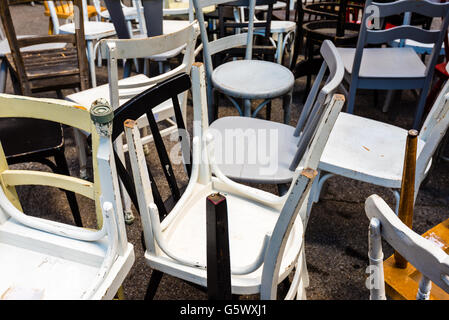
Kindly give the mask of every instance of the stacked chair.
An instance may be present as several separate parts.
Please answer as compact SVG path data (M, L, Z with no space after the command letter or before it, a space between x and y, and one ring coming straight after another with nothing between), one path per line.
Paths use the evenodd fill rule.
M66 175L38 171L10 169L2 148L0 146L0 174L1 178L0 199L0 250L2 258L0 284L1 299L113 299L135 260L133 247L127 240L118 190L118 182L114 162L110 133L112 109L108 108L93 108L92 117L87 110L77 105L60 100L20 97L3 94L0 97L0 118L31 118L57 122L84 130L92 134L94 181L90 182ZM28 215L23 210L15 188L24 185L39 185L69 190L94 201L98 230L87 229Z

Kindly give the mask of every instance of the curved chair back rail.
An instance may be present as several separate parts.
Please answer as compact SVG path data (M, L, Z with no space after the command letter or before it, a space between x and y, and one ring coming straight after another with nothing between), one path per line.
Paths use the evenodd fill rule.
M66 101L51 99L39 99L26 97L22 97L6 94L0 94L0 118L30 118L41 119L61 123L72 127L90 132L92 136L93 153L96 154L100 141L100 139L90 119L90 114L85 108ZM103 216L100 204L100 196L101 192L97 169L98 165L95 157L93 165L94 167L94 183L80 179L59 174L45 172L26 170L27 171L7 169L7 159L2 159L2 185L11 202L20 210L20 205L17 198L12 198L11 195L15 194L14 186L27 184L44 185L61 188L75 192L94 200L97 208L97 222L101 228ZM97 232L98 236L87 236L96 240L104 236L105 231L104 227L99 231L94 232L72 227L67 228L79 231L73 232L68 232L67 236L79 237L83 238L85 234L93 234ZM27 216L22 214L24 223L32 223L36 218ZM47 224L47 222L43 222L40 226Z
M389 207L382 198L377 195L372 195L365 201L365 209L367 217L371 221L369 242L370 246L370 262L373 266L375 255L382 259L382 238L387 242L420 272L422 276L417 295L417 299L428 299L430 293L431 281L445 291L449 293L449 261L447 253L432 241L419 235L406 226ZM383 279L383 269L377 275L382 277L377 283L380 289L371 289L371 299L385 299L385 289Z
M325 110L330 101L332 95L341 84L344 76L344 65L336 48L331 41L325 40L322 45L320 51L324 60L301 113L293 135L301 137L298 143L298 148L290 166L290 170L294 172L305 152L305 148L312 135L315 130L323 111ZM324 86L318 91L324 78L325 73L327 69L330 71Z
M421 184L425 177L427 167L440 143L445 135L449 126L449 83L448 81L442 89L425 121L419 134L419 138L425 142L425 145L418 157L416 162L415 185L415 201Z
M114 292L108 292L109 288L116 291L124 277L129 270L134 259L132 245L128 244L122 211L121 202L119 201L118 180L116 175L110 135L100 128L105 125L91 120L91 115L85 108L63 100L34 98L1 94L0 99L0 118L31 118L57 122L90 132L92 136L94 179L93 183L65 175L29 170L10 170L2 149L0 146L0 227L3 240L18 250L15 263L27 258L46 259L50 256L61 262L55 273L40 271L39 276L56 278L64 276L61 266L72 267L72 271L85 270L85 266L91 266L89 283L83 280L89 275L83 275L78 280L83 282L83 290L77 298L86 299L112 298ZM95 206L100 215L96 218L100 229L95 231L27 215L22 212L15 188L18 185L44 185L74 191L95 201ZM38 284L44 295L45 290L49 290L51 296L57 295L57 289L47 282ZM36 270L30 267L20 276L33 277ZM8 256L8 250L2 249L2 255ZM2 285L8 284L9 280L2 278Z
M178 131L179 139L182 144L182 154L188 175L191 171L191 162L187 157L190 153L190 143L186 135L186 130L180 105L177 97L191 88L190 78L186 73L176 75L169 79L157 84L131 99L115 111L112 138L114 140L124 132L123 123L127 120L137 120L143 116L146 115L162 167L165 176L173 195L175 201L179 200L180 193L169 157L152 111L155 107L168 100L172 100ZM135 189L129 175L117 155L116 156L117 167L120 176L132 200L138 209L138 200ZM153 183L152 191L154 198L162 217L164 217L167 213L156 184L157 183ZM148 168L151 181L154 182L150 169Z
M149 38L137 39L103 39L101 42L103 57L108 59L108 74L110 86L111 100L111 104L114 110L118 108L120 104L120 99L128 99L136 94L131 89L141 90L142 87L153 85L180 73L186 72L188 73L194 60L194 52L195 44L199 31L197 22L192 22L189 26L177 32L173 33ZM186 45L184 56L181 64L168 72L158 76L153 77L146 81L128 84L118 84L118 70L117 66L118 60L136 58L142 58L159 54L182 47ZM181 98L182 109L185 110L187 92L185 92ZM127 90L125 93L120 90Z

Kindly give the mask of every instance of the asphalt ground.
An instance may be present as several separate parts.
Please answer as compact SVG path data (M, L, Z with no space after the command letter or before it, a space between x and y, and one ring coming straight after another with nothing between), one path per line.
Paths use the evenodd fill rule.
M314 300L366 300L370 296L365 284L367 275L365 271L368 264L368 220L364 212L364 200L372 194L378 194L393 207L394 199L391 192L383 188L341 177L333 177L327 182L320 201L314 205L305 236L306 257L310 280L310 285L307 291L307 298ZM449 163L442 161L434 161L434 165L425 184L420 188L415 207L413 228L418 234L449 218ZM403 92L401 100L394 103L388 113L382 113L381 108L386 92L379 92L378 105L375 106L373 90L358 90L355 114L395 125L407 129L411 128L417 97L410 91ZM27 214L69 223L73 223L71 212L63 192L54 188L31 186L18 187L18 192L23 208ZM129 241L134 244L136 260L129 274L123 284L126 299L135 300L143 299L152 270L146 264L143 257L144 252L141 243L141 224L136 213L136 222L126 227ZM24 5L16 5L12 7L12 13L18 34L46 34L48 29L48 18L43 15L43 5L37 3L36 6ZM203 300L208 298L205 293L176 278L166 275L162 279L155 298L168 300L183 299ZM67 161L72 175L77 176L79 169L72 128L66 127L64 131ZM305 78L299 78L295 83L293 98L291 125L295 125L303 105ZM171 195L165 182L154 148L151 144L148 160L159 184L163 198L167 199ZM96 225L93 201L77 196L85 226L92 227ZM274 101L272 109L272 120L282 122L283 115L280 101ZM236 110L222 100L218 117L237 115ZM107 83L107 69L104 62L102 67L97 69L97 84ZM13 167L49 171L47 167L34 163L24 163ZM180 166L174 169L180 186L185 186L188 180ZM191 131L192 119L192 110L190 102L187 111L187 126ZM254 185L276 194L277 189L264 185ZM48 92L34 96L56 98L56 93ZM386 257L392 254L392 249L384 243L384 253ZM9 77L6 93L14 93ZM257 295L240 297L240 299L258 299ZM72 90L64 90L64 95L71 94Z

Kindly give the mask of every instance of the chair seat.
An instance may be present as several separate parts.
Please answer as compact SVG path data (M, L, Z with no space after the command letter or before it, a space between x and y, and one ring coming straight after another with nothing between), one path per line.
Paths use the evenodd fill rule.
M405 47L409 47L413 49L416 53L421 54L431 54L434 45L433 43L427 44L429 43L423 43L410 39L406 39L404 45ZM395 40L388 44L393 47L398 47L400 44L400 38ZM444 44L443 42L441 47L440 54L441 55L445 55Z
M61 87L65 87L69 88L74 87L79 87L80 80L78 62L78 57L76 48L72 47L64 48L58 49L54 49L24 52L22 55L27 76L31 84L32 90L37 92L43 88ZM18 74L11 54L7 54L6 58L10 67L15 74Z
M341 112L333 128L320 160L319 169L353 179L385 187L397 189L401 187L403 164L407 134L407 130L392 125L347 113ZM418 138L417 151L417 157L422 152L425 142ZM429 170L431 161L426 169Z
M270 29L271 33L285 33L293 31L296 29L296 23L291 21L285 21L273 20L270 25ZM261 33L264 34L265 27L259 27L254 29L257 33ZM245 31L248 28L244 28Z
M21 48L21 52L32 51L37 50L58 49L63 48L67 45L64 43L42 43L44 44L40 44ZM7 39L5 39L0 41L0 58L5 57L5 55L10 53L10 47ZM20 35L16 38L21 39L31 37L33 37L33 35Z
M192 23L186 20L172 20L164 19L163 22L163 33L166 34L173 33L183 29L187 27Z
M365 48L363 52L359 74L360 78L376 78L380 79L391 78L425 78L426 67L414 50L411 48L403 47L405 48ZM344 63L346 72L351 74L352 70L355 52L355 48L337 48L341 56Z
M252 201L245 199L230 192L226 192L228 215L229 245L231 266L242 266L250 264L255 260L261 248L265 235L272 232L279 216L279 211ZM214 181L206 185L197 184L194 191L194 195L187 202L175 218L168 226L163 223L169 221L171 212L161 224L162 233L167 245L176 256L195 261L205 265L207 260L206 249L206 197L212 193L220 192L219 188L213 188ZM207 284L207 271L203 269L182 265L174 263L172 259L162 254L162 257L158 257L147 251L145 257L149 265L161 271L204 286ZM279 273L281 281L287 276L292 267L303 241L303 230L302 223L295 223L293 229L287 242ZM248 275L232 275L232 293L237 294L256 294L260 289L262 266Z
M296 23L292 21L282 21L274 20L272 21L271 22L270 29L272 33L284 33L292 31L294 31L296 27Z
M286 7L287 5L287 3L286 2L278 1L273 4L273 10L281 9ZM268 5L256 5L255 8L256 12L258 10L264 11L267 11L268 9Z
M359 32L359 25L352 23L346 23L345 26L344 35L338 37L336 33L337 31L338 21L334 20L319 20L315 21L311 21L304 24L303 28L309 38L311 33L316 39L315 40L329 39L334 41L338 45L345 43L355 43L357 40Z
M108 22L86 21L84 23L85 36L86 40L96 39L100 37L106 37L111 36L116 34L115 28L113 24ZM61 25L59 29L60 33L73 34L75 33L75 23L69 23L67 24Z
M137 9L134 7L130 7L124 6L126 7L122 7L122 9L124 16L126 20L133 20L138 18ZM101 13L106 19L110 19L110 15L108 11L106 10Z
M103 98L110 102L109 84L105 84L100 86L99 86L82 91L66 96L65 99L83 106L89 110L94 101L99 98ZM159 120L165 119L174 115L173 106L171 100L167 100L155 108L153 112L157 121ZM117 84L122 85L136 83L141 83L149 80L149 78L143 74L138 74L138 75L119 80ZM134 89L121 89L120 92L124 95L131 95L133 96L149 88L154 85L150 85ZM128 101L131 98L127 98L119 100L119 105L121 105Z
M70 6L68 4L64 5L55 6L57 17L63 19L67 19L72 17L73 15L73 10L70 10ZM87 6L88 16L89 18L93 17L97 15L97 12L94 5L89 5ZM51 15L50 11L47 8L44 13L45 15L50 17ZM106 10L106 8L102 7L101 8L102 11Z
M56 235L26 227L11 218L0 225L0 252L2 259L0 266L0 273L4 275L0 280L0 299L38 300L43 299L50 300L81 299L84 292L90 288L100 273L100 267L106 255L107 247L105 241L97 242L80 241ZM109 299L113 298L117 290L132 266L134 259L133 247L129 242L125 254L118 257L114 265L114 271L107 274L93 299Z
M215 159L220 169L227 177L237 181L246 182L274 184L291 183L294 172L289 169L291 163L297 150L298 137L294 137L295 128L281 123L254 118L244 117L232 117L221 117L210 125L209 131L215 138L214 143Z
M167 20L163 19L163 34L167 34L179 31L187 27L190 23L189 21L179 20ZM150 56L149 59L156 61L164 61L168 59L172 58L180 54L185 47L184 45L180 47L166 52L158 55ZM147 35L138 34L133 36L133 38L143 38Z
M278 97L284 95L292 89L294 84L294 77L291 71L287 68L279 64L271 62L258 60L238 60L225 63L217 67L212 74L212 81L215 88L217 88L225 94L236 98L253 99L264 99Z
M38 151L44 151L51 150L62 147L64 143L62 126L58 123L38 119L20 118L4 118L0 120L0 140L6 157L24 155Z

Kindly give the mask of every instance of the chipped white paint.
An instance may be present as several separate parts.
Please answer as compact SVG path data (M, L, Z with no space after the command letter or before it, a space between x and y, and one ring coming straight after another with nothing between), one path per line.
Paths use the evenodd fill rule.
M114 166L110 137L106 136L99 137L95 131L87 110L65 101L44 99L16 97L11 95L0 95L0 117L28 117L59 122L92 132L92 140L94 163L94 184L80 179L46 172L14 170L7 168L3 150L0 150L0 179L2 188L0 188L0 255L2 259L0 266L0 298L5 299L112 299L134 262L134 253L132 245L127 242L122 214L116 214L122 209L117 188L118 184ZM91 230L30 216L20 210L13 186L22 184L43 185L56 187L78 192L95 200L96 206L102 215L103 222L99 230Z
M381 237L386 241L423 275L419 285L419 289L417 293L417 299L429 299L431 286L430 280L445 291L449 293L449 258L445 251L439 246L432 241L419 235L406 226L380 197L375 194L366 199L365 206L366 214L372 225L377 224L376 231L380 234L376 237L373 237L370 228L369 248L370 246L370 259L372 256L371 248L376 248L379 252L377 256L380 262L377 266L382 266L382 248ZM385 298L385 291L383 279L378 282L380 288L371 287L371 298L376 299ZM371 265L376 266L371 259L370 260ZM379 274L383 277L383 269Z
M338 113L345 100L337 95L332 101L324 114L316 133L308 147L308 151L298 167L290 190L284 197L278 197L266 192L230 181L219 170L210 156L214 141L207 139L207 104L204 65L197 63L192 67L194 118L204 123L194 125L192 173L187 187L181 198L165 219L160 223L156 206L151 195L151 185L149 181L141 143L138 138L139 132L133 125L125 127L130 148L130 156L134 179L139 197L139 207L143 218L145 241L153 246L146 249L145 256L148 264L153 268L180 278L203 286L207 286L206 255L206 244L205 201L209 194L219 192L227 197L231 268L232 276L232 293L237 294L249 294L260 293L263 299L276 298L276 285L295 270L294 279L287 298L305 298L304 290L308 280L303 248L304 231L302 218L307 208L312 183L315 176L314 169L318 164L319 154L322 150Z

